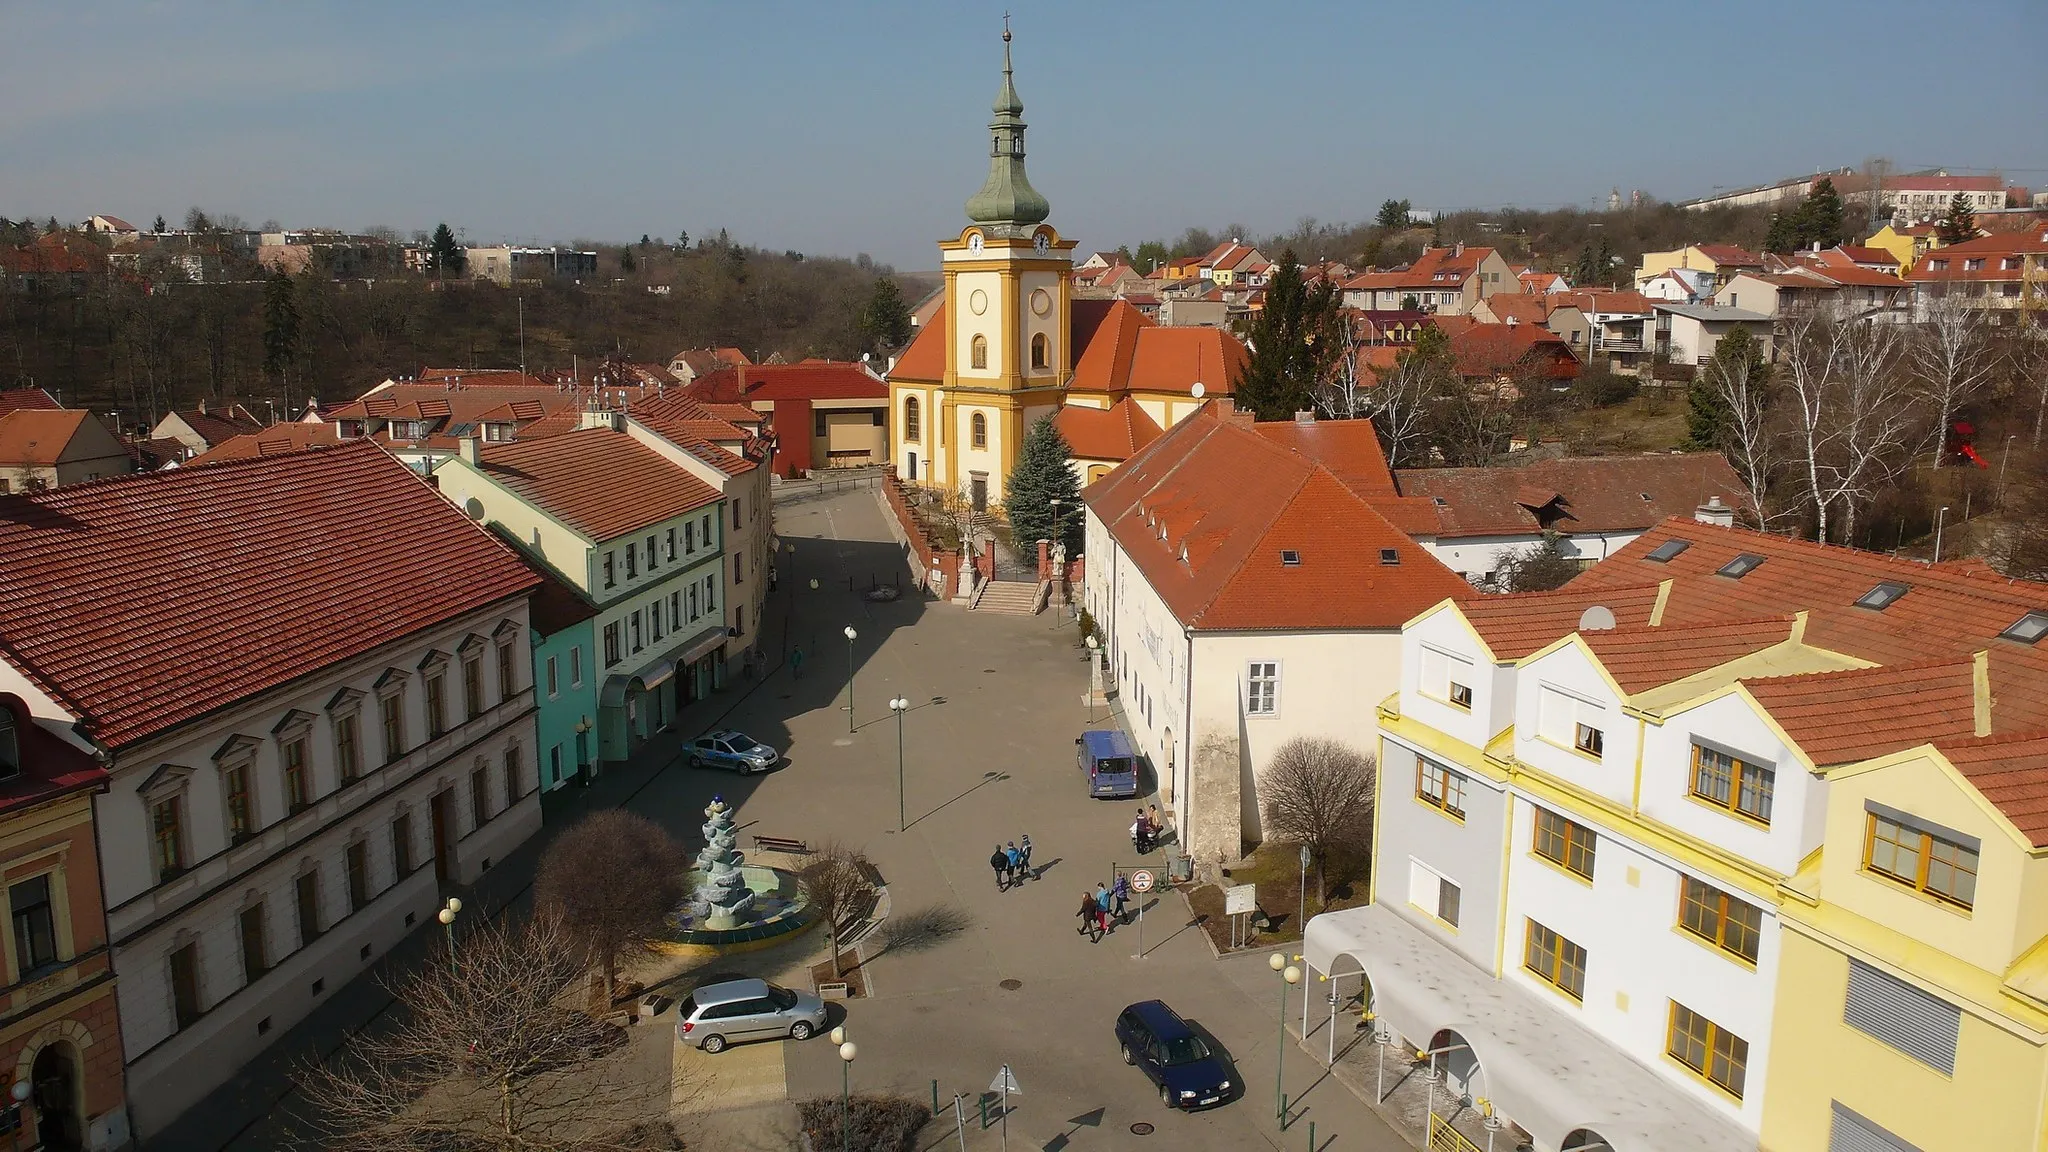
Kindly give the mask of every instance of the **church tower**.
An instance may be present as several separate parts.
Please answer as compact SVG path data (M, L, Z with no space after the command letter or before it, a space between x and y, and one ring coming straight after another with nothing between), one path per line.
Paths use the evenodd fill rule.
M978 502L1001 502L1004 483L1017 460L1025 428L1060 407L1072 368L1070 310L1073 243L1047 224L1050 202L1029 183L1025 170L1023 106L1014 83L1006 23L1002 83L993 107L989 169L984 185L965 203L969 226L940 244L944 282L945 367L935 389L907 379L893 388L899 457L918 443L926 453L926 475L914 479L968 494Z

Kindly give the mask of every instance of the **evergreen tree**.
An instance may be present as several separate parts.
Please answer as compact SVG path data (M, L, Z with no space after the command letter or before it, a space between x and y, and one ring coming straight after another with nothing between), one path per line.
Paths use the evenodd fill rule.
M689 235L685 229L684 231L679 231L677 238L677 247L682 250L687 250L690 245L690 240Z
M1389 199L1382 202L1374 222L1377 228L1387 231L1405 229L1410 222L1411 206L1408 200Z
M1936 227L1937 235L1943 244L1957 244L1977 237L1977 231L1973 212L1964 193L1958 192L1953 195L1946 212Z
M158 234L163 234L166 230L166 222L164 217L159 213L155 218L153 231Z
M1171 258L1167 246L1161 241L1154 240L1141 243L1134 252L1133 268L1143 275L1151 275L1157 267L1167 262Z
M1603 236L1599 244L1595 259L1597 268L1594 281L1599 286L1611 286L1616 256L1609 241Z
M1745 327L1737 324L1716 345L1709 364L1696 374L1688 389L1687 434L1683 447L1696 451L1723 451L1732 414L1727 398L1715 381L1727 373L1716 371L1716 367L1747 364L1749 373L1760 371L1765 363L1763 349L1750 335Z
M644 250L651 246L651 236L644 233L639 243L640 248Z
M1830 178L1822 178L1813 188L1794 214L1793 223L1796 247L1808 247L1816 244L1825 249L1842 243L1847 239L1844 205Z
M1064 540L1070 557L1079 553L1083 532L1079 482L1073 468L1071 449L1049 415L1040 418L1027 431L1022 441L1018 462L1006 481L1004 505L1018 550L1027 559L1035 555L1036 540ZM1057 517L1051 501L1058 499Z
M466 269L466 253L447 224L443 222L436 227L429 244L429 266L439 274L462 275Z
M637 262L631 247L621 248L619 256L621 273L631 273L637 270Z
M263 322L264 371L267 376L289 388L290 371L297 354L299 342L300 315L295 299L294 285L290 277L280 268L273 271L264 285Z
M1313 409L1315 388L1328 377L1344 350L1345 332L1336 285L1327 279L1312 287L1304 282L1293 250L1284 250L1267 286L1264 308L1250 327L1251 356L1243 379L1236 384L1236 404L1253 411L1259 420L1286 420L1297 411Z
M1783 213L1773 213L1764 239L1764 248L1767 253L1783 255L1792 252L1798 245L1798 234L1794 218L1797 212L1791 214Z
M912 330L910 310L902 298L899 287L892 277L884 276L877 279L870 299L862 313L861 328L871 351L903 347L910 341Z
M1574 266L1573 279L1575 287L1589 288L1594 286L1599 276L1597 265L1597 256L1593 245L1590 241L1583 246Z

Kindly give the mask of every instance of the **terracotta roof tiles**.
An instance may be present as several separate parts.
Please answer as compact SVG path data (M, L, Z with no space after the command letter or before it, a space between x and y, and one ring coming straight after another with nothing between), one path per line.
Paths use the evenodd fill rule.
M1061 407L1054 415L1054 426L1066 439L1074 457L1083 460L1124 462L1148 445L1162 433L1158 425L1131 397L1126 396L1107 409L1072 404Z
M0 415L21 409L55 410L62 406L45 390L35 387L9 390L0 390Z
M1661 627L1645 625L1581 631L1579 635L1623 691L1632 695L1700 673L1791 639L1794 621L1792 615L1757 619L1686 627Z
M1402 469L1394 475L1402 494L1436 502L1439 537L1525 535L1547 528L1566 533L1608 533L1646 530L1673 515L1687 515L1714 495L1739 512L1753 505L1738 476L1719 453L1581 457L1537 461L1521 467ZM1540 489L1562 498L1556 510L1562 516L1547 523L1522 496L1524 488Z
M91 413L80 410L23 408L0 414L0 464L29 467L54 465L87 420L94 419Z
M536 440L484 446L478 462L483 474L537 506L594 542L612 539L718 502L720 492L624 433L605 428L588 428Z
M2048 732L2035 732L1977 738L1936 740L1935 747L1996 807L2038 848L2048 848Z
M1951 659L1743 681L1748 690L1816 765L1825 766L1861 761L1931 740L1974 735L1975 711L1972 659Z
M1649 623L1660 589L1656 582L1627 587L1589 588L1581 576L1557 591L1492 595L1468 600L1459 607L1464 617L1499 662L1519 660L1542 649L1575 630L1587 609L1596 606L1606 607L1621 627L1643 627Z
M337 424L292 422L274 425L259 432L238 435L216 444L187 462L189 467L284 453L317 446L330 446L340 443Z

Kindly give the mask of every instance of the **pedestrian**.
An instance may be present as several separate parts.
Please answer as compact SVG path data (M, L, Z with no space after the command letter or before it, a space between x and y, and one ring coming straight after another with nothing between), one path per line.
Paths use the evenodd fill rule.
M804 656L803 649L799 646L792 650L791 662L794 679L801 679Z
M1084 889L1081 905L1077 913L1082 922L1077 930L1078 934L1091 936L1091 944L1100 940L1100 927L1098 921L1099 909L1094 894Z
M1129 924L1127 905L1131 895L1129 883L1124 873L1119 870L1115 875L1112 891L1115 906L1114 913L1118 924Z
M1005 850L1006 862L1012 886L1021 885L1023 878L1021 863L1021 853L1014 841L1007 844Z
M1020 839L1018 848L1021 867L1024 875L1035 881L1039 876L1032 870L1031 861L1032 842L1028 834L1024 834Z
M1009 858L1002 846L998 844L990 859L990 863L994 872L999 892L1007 890L1009 884L1007 872L1009 864Z
M1151 839L1156 846L1160 841L1165 827L1156 804L1148 806L1148 814L1147 821L1151 831Z
M1098 882L1094 898L1097 908L1097 916L1102 934L1110 934L1113 930L1110 921L1110 912L1113 902L1113 897L1104 884Z
M1139 810L1130 830L1135 849L1141 857L1150 851L1150 828L1142 806Z

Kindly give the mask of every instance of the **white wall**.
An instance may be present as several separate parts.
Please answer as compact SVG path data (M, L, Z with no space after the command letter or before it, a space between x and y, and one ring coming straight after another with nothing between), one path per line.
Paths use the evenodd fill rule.
M1523 664L1517 674L1514 751L1519 761L1625 806L1632 802L1634 783L1638 721L1621 713L1621 702L1584 648L1575 641ZM1555 689L1586 707L1585 719L1603 732L1603 753L1597 759L1571 746L1573 730L1568 724L1557 741L1540 736L1539 711L1545 688Z
M1824 782L1813 775L1800 753L1786 745L1744 692L1731 689L1697 706L1668 716L1663 724L1646 726L1641 805L1644 815L1788 876L1795 872L1804 856L1821 845L1826 806ZM1694 799L1691 795L1692 749L1695 737L1775 768L1771 818L1768 827Z

